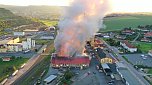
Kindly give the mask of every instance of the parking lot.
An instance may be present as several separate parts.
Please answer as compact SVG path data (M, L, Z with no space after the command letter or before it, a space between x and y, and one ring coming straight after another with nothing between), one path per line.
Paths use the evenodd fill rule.
M125 54L124 56L134 65L143 65L147 66L152 67L152 57L148 56L149 55L145 55L143 56L147 56L145 57L140 56L144 54Z
M0 57L9 57L13 56L18 57L30 58L31 57L35 54L37 53L33 51L31 51L27 53L22 52L10 53L0 53Z
M38 54L34 51L36 50L32 50L26 53L23 52L25 51L19 52L12 52L4 53L0 53L0 58L3 57L9 57L13 56L18 57L31 58L33 55ZM35 45L37 46L34 48L39 50L41 47L41 45Z

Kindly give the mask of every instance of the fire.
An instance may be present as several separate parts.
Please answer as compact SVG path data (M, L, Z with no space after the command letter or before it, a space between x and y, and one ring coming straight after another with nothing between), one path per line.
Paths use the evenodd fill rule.
M84 15L82 14L80 15L78 15L75 19L76 23L77 21L78 23L83 21Z
M73 0L71 6L72 4L71 8L68 9L66 15L61 19L65 19L59 22L59 29L60 27L57 37L56 35L55 43L55 47L57 52L59 56L68 56L68 57L72 56L76 54L83 54L84 48L86 41L93 37L94 33L96 33L99 29L97 25L98 25L99 21L103 18L107 11L106 9L108 8L107 5L108 0Z

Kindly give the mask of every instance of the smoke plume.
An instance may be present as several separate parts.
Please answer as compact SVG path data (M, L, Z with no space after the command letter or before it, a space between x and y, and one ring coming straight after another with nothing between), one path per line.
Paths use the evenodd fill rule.
M86 41L93 37L94 35L99 29L102 24L104 16L109 12L109 0L73 0L70 7L66 10L64 15L62 17L59 23L59 28L58 33L55 40L55 46L57 53L61 56L72 56L76 54L81 54L84 48Z

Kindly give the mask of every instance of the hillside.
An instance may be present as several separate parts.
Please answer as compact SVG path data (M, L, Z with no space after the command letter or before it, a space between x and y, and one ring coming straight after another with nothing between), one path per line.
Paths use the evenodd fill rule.
M54 20L58 20L60 15L63 14L64 7L65 8L67 7L57 6L16 6L4 5L0 5L0 7L2 7L8 9L14 13L14 14L22 16L29 17L29 16L33 18L46 19Z
M10 33L11 32L7 32L6 29L13 30L14 27L18 27L19 26L24 25L24 29L23 27L18 29L18 32L20 29L20 31L30 27L30 28L34 29L38 29L46 27L45 26L43 23L34 21L31 19L15 15L15 14L10 11L5 9L6 8L0 8L0 35L2 35Z
M152 13L145 12L145 13L140 12L142 13L137 12L139 13L114 13L107 15L104 19L104 24L106 25L106 29L101 29L101 31L107 31L120 30L126 27L130 27L135 28L139 25L152 25ZM55 21L55 25L58 21L60 17L60 15L64 14L63 13L63 10L68 7L54 6L14 6L4 5L0 5L0 7L3 7L12 11L14 14L22 16L27 17L37 18L42 20L42 23L46 24L51 23L53 23L49 21Z
M30 24L33 22L29 19L23 18L24 17L14 15L13 13L8 10L4 9L5 8L0 8L0 31L4 30L6 28L12 28L17 26Z

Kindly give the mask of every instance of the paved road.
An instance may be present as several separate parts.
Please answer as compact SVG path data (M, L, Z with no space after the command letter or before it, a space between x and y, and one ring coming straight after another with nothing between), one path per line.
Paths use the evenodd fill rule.
M118 59L122 60L127 67L127 69L131 72L134 77L135 75L135 77L141 84L142 85L150 85L142 76L136 69L123 58L122 57L119 53L117 49L118 48L109 47L114 50L112 51L117 54L118 58Z
M23 76L25 76L25 73L26 75L29 71L29 70L33 69L31 68L33 67L38 63L39 63L41 59L40 56L41 52L42 53L44 48L46 48L46 45L44 45L38 52L38 54L36 54L31 58L30 58L24 67L24 68L19 70L17 74L13 77L10 77L6 83L4 84L6 85L10 85L11 84L16 85L20 85L21 83L22 82L18 83ZM27 74L26 76L28 76Z
M137 37L131 42L135 42L139 37L140 35L139 31Z
M129 61L134 65L144 65L150 67L152 67L152 57L148 56L144 59L140 56L143 54L124 54L126 55L122 55L125 56L127 58L128 58Z
M4 57L13 56L18 57L31 58L34 54L35 56L36 52L31 51L27 53L20 52L12 53L0 53L0 57Z
M123 58L122 57L119 53L118 49L114 47L112 47L103 40L103 41L107 46L107 47L113 51L118 57L118 59L123 61L128 70L132 73L133 77L134 75L135 77L141 84L142 85L150 85L142 76L136 69Z

